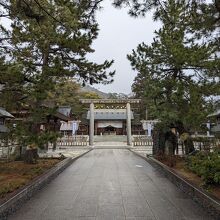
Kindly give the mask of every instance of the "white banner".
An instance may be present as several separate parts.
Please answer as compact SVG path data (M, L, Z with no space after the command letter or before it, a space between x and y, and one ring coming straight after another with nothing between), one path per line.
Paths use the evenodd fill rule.
M73 121L72 124L72 135L75 135L77 130L78 130L78 121Z

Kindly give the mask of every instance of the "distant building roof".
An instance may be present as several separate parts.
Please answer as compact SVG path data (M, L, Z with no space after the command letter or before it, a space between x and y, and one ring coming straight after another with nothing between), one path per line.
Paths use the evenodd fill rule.
M126 120L127 116L126 118L126 109L95 109L94 112L94 119L97 120ZM90 111L88 111L87 114L87 119L90 119ZM133 113L131 110L131 119L134 119Z
M12 115L4 109L0 107L0 117L9 118L14 118L14 116Z
M63 114L57 111L57 112L53 114L53 116L58 118L64 121L69 121L72 119L70 117Z
M71 112L71 107L67 106L61 106L58 108L58 112L59 112L64 115L66 116L70 116Z
M211 117L220 115L220 109L217 110L217 111L213 113L208 115L208 117Z

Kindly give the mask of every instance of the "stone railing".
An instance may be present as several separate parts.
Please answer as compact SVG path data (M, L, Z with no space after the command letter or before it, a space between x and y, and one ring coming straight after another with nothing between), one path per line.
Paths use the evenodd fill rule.
M0 159L9 159L11 155L15 152L16 147L18 147L18 143L14 142L15 141L10 141L6 142L5 140L0 140Z
M76 135L78 136L64 137L63 137L57 140L56 145L57 148L62 148L78 146L88 146L88 140L89 140L88 136L84 135ZM53 144L49 144L49 148L53 147Z
M200 140L193 140L193 145L194 143L195 150L200 151L212 151L214 147L220 146L220 140L212 138L207 138L207 141L206 139L202 141ZM147 151L152 151L153 146L153 142L152 138L145 135L134 135L133 138L133 147L136 148L142 148L142 151L145 147ZM183 144L179 139L178 142L178 149L177 147L174 154L181 155L185 154L185 149Z
M212 149L219 146L220 148L220 141L219 139L215 139L211 140L212 139L205 141L193 141L195 149L198 150L212 151Z
M149 146L153 147L153 142L152 138L145 135L133 135L133 144L134 148L136 146Z

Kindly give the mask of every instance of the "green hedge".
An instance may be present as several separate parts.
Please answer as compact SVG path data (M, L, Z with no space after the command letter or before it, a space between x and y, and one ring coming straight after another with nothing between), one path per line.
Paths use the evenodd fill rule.
M197 175L201 177L206 185L215 184L220 184L220 151L218 150L219 151L215 150L217 151L206 153L208 152L198 152L196 155L188 157L187 162L189 169L196 173Z

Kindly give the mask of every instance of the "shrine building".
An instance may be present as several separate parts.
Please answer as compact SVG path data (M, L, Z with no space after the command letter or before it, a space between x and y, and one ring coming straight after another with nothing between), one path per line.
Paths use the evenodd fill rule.
M132 134L131 124L134 117L133 109L137 108L140 101L139 99L83 99L80 101L84 104L89 104L89 109L87 113L86 119L89 120L89 143L92 147L94 140L94 135L127 135L127 144L131 146L132 138Z
M95 109L94 112L94 135L126 135L126 119L127 121L126 113L126 109ZM88 111L87 115L87 119L90 120L90 111ZM131 120L135 119L134 118L132 110L131 113Z

